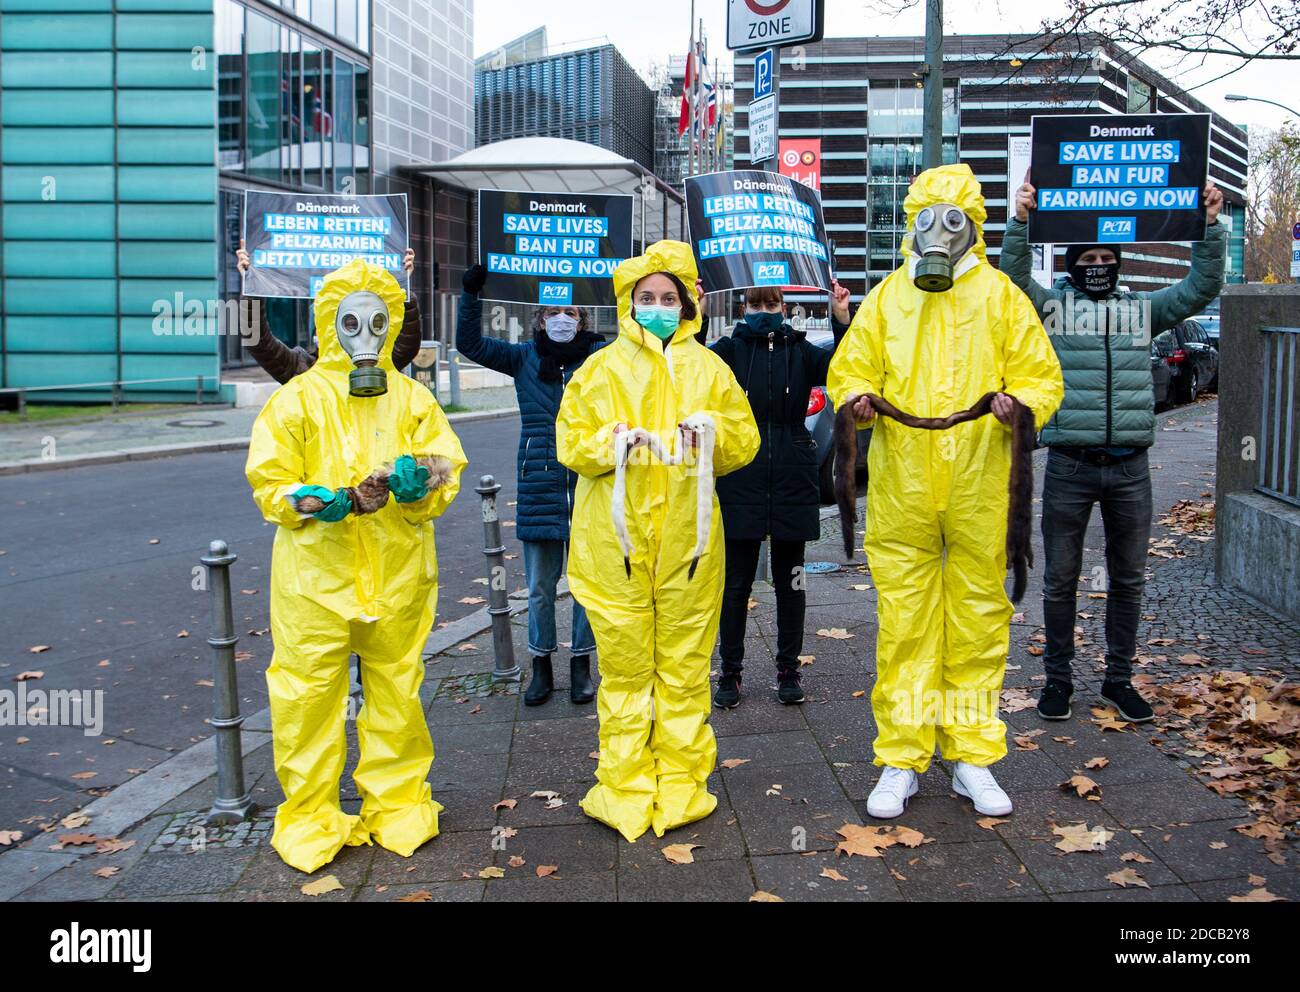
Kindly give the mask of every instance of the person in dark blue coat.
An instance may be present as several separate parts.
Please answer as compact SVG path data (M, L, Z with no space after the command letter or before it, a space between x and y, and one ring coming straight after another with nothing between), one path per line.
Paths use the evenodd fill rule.
M479 294L488 275L482 265L475 265L464 273L455 342L461 355L483 366L514 378L521 418L518 465L517 534L523 544L525 572L529 593L529 651L532 656L531 681L524 695L527 706L543 704L553 690L552 654L557 650L555 615L556 587L563 570L577 477L557 459L555 422L566 383L585 358L606 344L605 337L589 330L587 312L575 307L538 307L533 314L533 340L516 344L483 337ZM595 693L590 674L590 656L595 650L595 641L582 604L573 599L570 671L570 699L577 704L591 702Z
M850 324L848 290L833 281L831 315L834 344L828 347L813 345L787 322L788 312L781 290L770 286L745 291L745 319L737 323L730 334L709 346L729 365L748 398L762 438L758 455L747 467L718 479L717 488L725 532L726 572L720 622L721 675L713 702L720 708L734 708L739 702L748 602L763 540L770 537L771 574L777 602L777 651L778 699L786 705L804 702L799 673L806 602L804 575L805 543L820 536L820 509L817 447L805 424L811 389L824 385L834 349Z

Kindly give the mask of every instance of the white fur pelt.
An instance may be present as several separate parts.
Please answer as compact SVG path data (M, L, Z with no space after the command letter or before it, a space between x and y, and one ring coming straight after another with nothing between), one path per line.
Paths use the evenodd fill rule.
M657 435L640 428L632 428L617 435L615 439L615 476L611 507L612 519L623 553L626 574L630 577L631 541L626 522L626 471L629 450L644 445L654 457L666 466L682 464L687 460L686 430L698 434L698 448L691 474L696 475L696 546L687 579L693 578L699 559L707 548L711 530L714 486L713 459L716 437L716 425L708 414L698 413L687 418L677 429L673 452L667 451Z

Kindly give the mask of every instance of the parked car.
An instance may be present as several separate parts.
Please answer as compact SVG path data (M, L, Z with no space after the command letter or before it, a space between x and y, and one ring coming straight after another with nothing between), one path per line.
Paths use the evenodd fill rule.
M1216 379L1218 368L1218 352L1210 343L1206 331L1197 320L1189 319L1178 324L1173 328L1156 336L1155 342L1164 342L1161 348L1169 348L1166 360L1173 374L1172 387L1173 399L1179 403L1191 402Z
M1215 298L1206 308L1203 312L1195 317L1205 330L1211 345L1217 350L1219 346L1220 330L1220 298Z
M1151 367L1155 403L1155 407L1158 411L1170 403L1173 373L1168 361L1174 350L1172 338L1166 339L1161 335L1152 340L1150 349Z
M822 505L832 505L835 501L833 468L834 460L833 431L835 412L824 387L816 387L811 391L805 425L817 444L819 464L819 494ZM871 428L858 431L858 475L861 480L866 471L867 451L871 435ZM808 341L821 347L829 346L834 338L829 329L815 329L808 332ZM859 493L864 486L859 482Z
M1205 330L1211 346L1218 352L1220 343L1220 298L1215 298L1196 319ZM1212 378L1206 385L1207 390L1217 392L1218 386L1218 374L1217 368Z

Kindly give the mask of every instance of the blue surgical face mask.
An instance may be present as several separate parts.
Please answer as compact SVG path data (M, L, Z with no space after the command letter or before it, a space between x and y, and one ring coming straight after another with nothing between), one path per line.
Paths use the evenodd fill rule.
M744 318L749 327L759 334L770 334L779 331L784 322L784 314L780 312L758 311L751 311L747 310Z
M545 320L545 329L548 337L557 343L568 343L575 338L579 324L578 319L568 314L561 313L549 316Z
M661 340L665 341L671 338L680 324L681 314L680 308L676 307L656 306L637 306L635 316L638 324Z

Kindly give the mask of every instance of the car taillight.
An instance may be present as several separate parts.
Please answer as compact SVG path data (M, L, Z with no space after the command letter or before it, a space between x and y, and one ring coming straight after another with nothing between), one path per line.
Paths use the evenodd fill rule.
M827 399L825 389L821 387L814 387L810 392L807 410L806 417L810 417L821 412L825 407L827 403Z
M1169 356L1168 361L1170 365L1175 365L1180 364L1186 359L1186 352L1181 348L1173 351L1173 353Z

